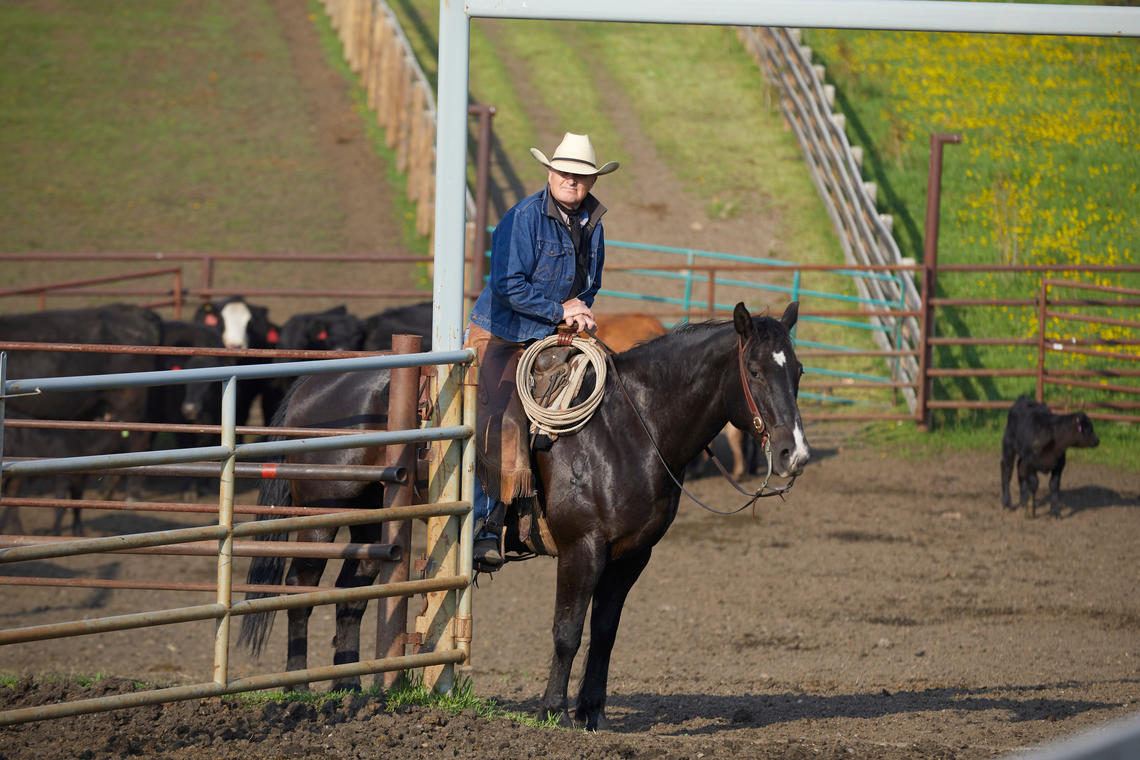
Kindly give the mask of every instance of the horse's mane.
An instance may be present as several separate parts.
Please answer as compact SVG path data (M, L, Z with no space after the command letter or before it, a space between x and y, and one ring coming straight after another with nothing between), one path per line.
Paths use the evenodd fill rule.
M676 326L667 332L651 339L637 344L625 353L632 356L636 353L639 357L644 352L660 351L665 343L671 352L684 352L705 345L710 333L720 331L726 326L732 326L732 320L715 319L701 322L691 322ZM762 336L766 336L776 321L766 313L752 316L757 330Z

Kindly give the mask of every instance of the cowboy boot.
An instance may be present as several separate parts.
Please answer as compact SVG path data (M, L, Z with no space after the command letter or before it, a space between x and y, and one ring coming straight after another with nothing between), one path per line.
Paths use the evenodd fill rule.
M497 500L491 513L485 520L478 538L474 541L473 562L476 570L483 572L491 572L501 568L505 560L503 545L503 524L505 516L505 504Z

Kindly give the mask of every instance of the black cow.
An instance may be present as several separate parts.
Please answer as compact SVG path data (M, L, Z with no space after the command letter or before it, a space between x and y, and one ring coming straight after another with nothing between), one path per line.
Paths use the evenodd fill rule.
M115 304L101 307L0 315L0 340L57 343L106 344L156 346L162 342L162 325L160 317L149 309L129 305ZM12 397L7 399L6 412L15 417L77 421L110 420L125 422L142 422L148 418L148 388L124 388L98 391L64 392ZM155 370L157 357L150 355L92 353L48 351L9 351L8 379L138 372ZM65 451L59 451L57 432L12 429L14 439L5 445L7 454L19 453L12 447L21 446L32 456L86 455L143 451L149 448L152 435L147 433L116 431L110 434L86 433L69 437ZM130 499L137 490L137 481L132 481Z
M195 312L193 321L219 328L225 347L237 349L278 349L280 327L269 320L267 307L248 303L242 296L233 296L218 302L203 303ZM237 407L237 425L247 425L254 400L260 399L263 419L267 425L280 401L280 393L270 379L251 379L238 382ZM263 359L247 358L239 360L239 364L261 364L269 362Z
M426 352L431 350L433 321L433 301L424 301L415 304L388 309L365 319L366 335L362 350L371 351L391 351L392 335L397 334L410 334L422 336L421 350Z
M152 419L157 422L176 424L190 423L217 426L221 421L221 400L220 383L190 383L190 384L158 386L152 389ZM164 321L164 345L176 347L201 348L224 348L220 330L215 327L195 322ZM212 356L183 355L179 356L160 356L157 369L168 370L234 365L235 361L231 358ZM214 445L219 440L217 435L181 432L172 434L176 445L180 448ZM191 477L184 484L184 498L188 501L196 501L202 481Z
M66 430L10 427L6 426L4 436L4 458L16 457L37 458L58 458L116 453L122 449L122 435L117 431ZM90 474L70 473L62 475L41 476L53 481L55 498L82 501ZM6 507L0 519L0 532L23 534L24 529L18 508ZM3 493L5 498L18 497L23 489L23 477L7 476L4 480ZM80 507L72 507L71 534L81 537L84 533ZM57 508L51 535L61 535L66 508ZM29 418L17 412L7 412L6 420ZM102 497L108 498L114 487L108 487Z
M1051 513L1055 518L1060 514L1059 492L1061 475L1066 462L1066 450L1070 447L1096 447L1099 440L1087 415L1082 412L1064 415L1053 414L1045 405L1021 395L1010 408L1002 444L1001 475L1003 508L1011 508L1010 479L1016 458L1019 484L1019 506L1026 507L1026 517L1035 517L1036 505L1037 472L1052 472L1049 483L1051 502Z
M349 312L345 306L341 305L324 311L297 314L289 318L281 329L278 348L282 350L339 350L354 351L361 350L365 335L364 321ZM296 377L280 377L273 379L272 384L279 399L283 397ZM295 360L289 359L279 359L284 362Z
M281 330L278 348L285 350L361 350L365 337L365 327L363 321L347 311L346 307L342 305L324 311L298 314L289 318Z

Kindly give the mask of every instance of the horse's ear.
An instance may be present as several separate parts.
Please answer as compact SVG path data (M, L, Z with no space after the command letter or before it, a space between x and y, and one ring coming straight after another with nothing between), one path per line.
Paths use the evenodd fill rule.
M781 318L781 322L789 332L792 330L796 323L798 318L798 301L793 301L786 308Z
M743 302L738 302L734 310L734 326L736 331L746 339L752 335L755 329L751 315L745 306Z

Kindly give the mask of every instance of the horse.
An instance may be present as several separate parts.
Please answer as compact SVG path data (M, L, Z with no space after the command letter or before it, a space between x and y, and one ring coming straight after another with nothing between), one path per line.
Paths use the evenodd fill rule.
M789 336L797 318L799 305L793 301L779 318L752 316L742 302L736 305L732 321L689 324L612 357L612 368L606 375L604 397L589 423L573 435L560 436L548 450L535 452L539 492L558 559L553 630L554 654L539 712L540 719L555 717L565 725L583 725L588 731L608 728L605 712L609 664L624 602L677 513L685 465L729 423L747 431L759 442L769 439L773 472L782 478L800 475L810 456L796 400L802 370ZM567 691L571 667L580 646L587 609L592 604L590 645L573 721L569 713ZM590 392L587 381L578 398Z
M391 370L382 369L353 372L340 375L303 375L290 386L270 424L275 427L311 427L374 431L387 429ZM260 483L258 505L352 508L375 508L384 503L384 486L381 482L268 479ZM286 573L286 559L259 557L251 560L246 578L250 584L317 586L327 563L326 559L293 558ZM368 601L337 603L334 665L359 661L360 626ZM378 447L292 454L285 460L291 463L346 465L384 465L384 448ZM307 629L311 608L288 610L288 646L286 668L291 671L307 668ZM237 642L259 657L272 627L273 612L244 615ZM345 559L335 584L338 588L372 585L386 561ZM381 541L382 527L375 524L349 526L352 543L375 543ZM298 541L332 542L338 530L334 527L298 532ZM360 678L354 676L334 680L331 690L360 690ZM268 535L267 540L288 540L284 533ZM246 598L260 598L269 594L252 593ZM307 692L308 684L299 684L296 689Z
M665 333L667 329L661 321L653 315L637 313L607 315L603 314L596 315L596 325L595 336L608 348L616 352L623 352L643 342ZM731 473L733 478L740 479L754 471L753 462L755 451L753 446L747 451L743 431L731 424L724 426L722 433L732 455L732 464Z
M386 429L390 370L373 370L334 375L303 375L289 388L271 426L340 428L360 430L381 430ZM263 479L259 489L258 505L352 508L375 508L383 503L383 483L376 482L289 479ZM293 558L285 574L286 558L258 557L251 560L246 579L252 584L317 586L328 560L321 558ZM359 629L367 601L336 604L335 664L359 661ZM383 448L374 447L294 454L286 459L293 463L349 465L383 465ZM312 608L288 610L288 635L287 670L301 670L307 666L307 627ZM244 615L238 641L259 657L272 627L273 612ZM381 570L383 560L346 559L336 581L337 587L358 587L372 584ZM349 527L352 543L379 543L382 526L372 523ZM298 541L333 542L337 527L306 530L298 533ZM359 676L334 681L332 690L360 690ZM271 534L266 540L287 540L287 534ZM260 598L270 594L252 593L246 598ZM307 684L300 684L298 690L307 690Z

